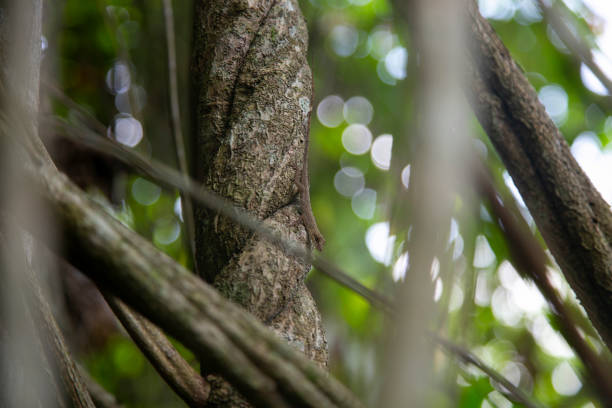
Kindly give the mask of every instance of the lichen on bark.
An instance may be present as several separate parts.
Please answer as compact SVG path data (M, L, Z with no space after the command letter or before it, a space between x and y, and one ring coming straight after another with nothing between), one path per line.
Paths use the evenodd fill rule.
M300 217L300 208L297 202L296 171L304 165L304 148L309 126L309 113L312 108L312 75L306 59L307 47L307 28L296 0L292 0L196 1L196 17L194 29L194 54L192 63L196 140L194 163L198 180L209 188L260 218L269 226L286 236L307 244L308 237ZM303 281L311 266L289 256L239 225L205 208L199 207L196 211L196 255L199 274L226 296L256 316L296 348L321 365L325 365L327 358L326 343L320 317L313 300ZM219 385L218 391L226 396L227 388Z

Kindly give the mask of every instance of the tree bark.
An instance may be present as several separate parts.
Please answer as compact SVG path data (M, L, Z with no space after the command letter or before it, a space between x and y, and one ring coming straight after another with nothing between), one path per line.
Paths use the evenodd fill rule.
M309 119L312 106L312 75L306 60L307 32L297 1L197 1L194 25L194 54L192 67L196 114L196 157L197 179L210 189L250 212L281 233L304 244L308 243L308 235L301 220L301 211L309 211L296 203L296 177L304 165L304 151L309 129ZM253 233L211 210L200 207L196 211L196 244L197 264L201 275L224 295L249 311L297 349L322 366L326 365L327 357L326 342L319 313L303 281L311 266L286 254ZM209 376L212 385L211 398L221 406L243 406L238 397L234 397L224 384Z

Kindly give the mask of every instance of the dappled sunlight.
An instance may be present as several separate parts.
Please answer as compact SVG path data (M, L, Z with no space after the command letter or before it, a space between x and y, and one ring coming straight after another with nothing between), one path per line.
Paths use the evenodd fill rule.
M374 260L387 266L390 265L393 254L393 249L396 239L395 235L389 235L389 222L379 222L370 226L367 230L365 237L365 242L370 254Z
M542 315L538 315L527 326L529 330L541 348L548 354L555 357L564 358L571 358L576 356L567 343L550 325L546 318Z
M375 189L365 188L355 193L351 199L351 207L356 216L361 219L366 220L372 219L375 213L377 200L377 193Z
M142 178L136 178L132 184L131 192L134 199L140 204L147 206L151 205L156 203L160 197L161 193L161 188L158 186Z
M176 241L180 235L181 230L180 226L174 217L163 217L156 222L153 234L153 239L156 244L161 245L168 245Z
M392 273L393 280L396 282L399 281L404 281L406 273L410 266L409 259L409 252L405 252L400 255L396 261L393 266Z
M407 72L408 53L405 47L398 46L390 50L385 57L384 61L386 70L394 79L401 80L406 78Z
M116 61L112 66L107 72L106 77L106 83L107 89L111 94L115 95L128 92L130 88L131 84L131 76L130 69L127 63L120 61Z
M582 387L582 383L574 370L568 362L564 361L555 368L552 373L552 384L556 392L562 395L567 396L575 395Z
M282 66L272 66L277 53L248 53L236 73L221 60L233 52L220 30L218 54L197 60L207 68L193 77L194 38L191 9L175 9L176 39L166 42L162 7L133 1L118 6L67 1L59 36L50 29L39 39L45 62L49 67L49 83L60 90L58 94L41 92L41 133L47 116L57 119L58 126L49 130L49 141L71 130L75 144L83 134L97 137L122 152L136 153L157 168L147 173L98 152L101 157L73 149L74 172L88 176L83 182L89 198L187 270L202 266L192 258L210 238L212 249L239 222L230 245L250 247L252 237L259 238L258 220L274 221L283 234L286 216L292 240L286 248L277 238L270 241L302 262L305 271L297 280L307 283L326 330L330 378L337 377L367 406L393 406L379 403L394 390L431 387L431 407L517 407L511 384L539 406L598 407L602 405L582 356L559 317L533 281L522 276L532 260L516 257L515 236L494 204L499 204L526 229L546 252L549 282L575 320L576 331L602 362L611 357L608 350L545 244L546 230L539 232L521 194L504 164L498 139L489 139L481 111L474 115L463 89L477 88L460 71L472 62L464 44L443 35L459 18L429 24L419 37L403 7L416 7L400 0L318 0L272 3L295 11L298 4L309 32L299 45L299 59L282 58ZM569 45L565 44L536 0L476 0L479 7L533 87L529 100L539 100L571 147L571 153L608 204L612 205L612 112L606 88ZM583 39L600 69L612 78L612 2L607 0L564 0L556 3L569 15L570 31ZM153 395L150 379L144 377L146 359L135 349L84 352L86 368L114 392ZM261 19L259 35L249 40L250 31L230 31L255 50L260 43L288 42L301 27L290 27L288 36L265 37L268 23L277 17ZM308 100L311 81L315 91L307 109L284 121L268 120L292 105L285 100L295 91ZM209 210L196 192L210 193L209 189L231 200L250 214L236 222L226 211L232 211L230 201ZM474 187L473 174L462 174L472 160L482 162L492 181L490 197ZM194 184L183 183L174 138L177 128L186 147L185 156ZM252 189L253 177L265 174L284 183L279 189ZM436 335L465 350L467 355L442 347L425 359L425 346L437 347ZM308 221L308 204L327 244L319 251ZM200 79L214 95L205 106L191 96ZM284 96L271 98L267 81L283 77L278 86L293 84ZM191 240L194 210L211 216L210 223L195 225L197 240ZM259 163L258 151L297 136L289 147L271 149ZM169 45L176 45L176 82L173 89ZM235 180L230 181L212 171L212 165L226 165ZM504 386L477 363L477 358L509 382ZM296 61L310 65L288 77L282 76ZM245 149L253 155L242 168L233 162ZM256 262L259 252L251 258L229 258L233 266ZM305 197L294 172L309 178ZM305 174L292 167L302 162L303 146L307 147ZM216 287L242 296L247 287ZM159 401L142 401L143 406L179 406ZM277 140L258 139L276 131L281 129ZM88 175L76 158L96 169ZM200 158L203 144L214 156ZM154 177L157 171L174 176L168 179ZM386 356L401 368L385 366ZM524 196L536 207L538 197ZM157 386L157 394L174 394ZM277 200L283 212L272 211ZM248 349L248 360L259 352Z
M477 268L486 268L490 266L495 262L496 258L495 254L492 249L487 239L484 235L478 235L476 238L476 245L473 262L473 266Z
M348 124L359 124L368 125L372 120L374 113L373 107L370 101L366 98L362 96L355 96L348 99L344 104L343 111L344 118Z
M354 27L346 25L337 25L332 30L330 34L330 39L331 47L338 56L347 57L353 54L357 48L359 39L358 31Z
M608 146L604 149L596 135L592 132L587 131L580 134L574 141L571 147L571 151L576 160L606 201L612 206L612 145Z
M329 95L321 100L317 108L317 117L321 124L327 127L333 128L339 126L344 120L343 112L344 108L344 102L342 98L336 95Z
M404 188L408 189L409 188L409 184L411 171L411 165L409 164L405 166L401 172L401 182Z
M561 126L567 118L568 108L568 96L565 90L561 86L554 84L543 86L539 91L538 96L540 101L545 107L547 113L553 120L557 126Z
M389 134L384 134L377 137L372 144L371 151L371 155L372 161L376 167L382 170L388 170L390 167L392 150L393 136Z
M338 193L346 197L353 197L357 193L363 190L365 186L365 181L363 172L355 167L344 167L337 171L334 177L334 187Z
M369 150L372 143L372 133L365 125L359 124L351 124L342 132L342 143L345 149L350 153L356 155L360 155L365 153Z
M107 131L107 136L128 147L134 147L140 143L143 137L143 128L141 123L131 115L126 113L121 113L116 115Z

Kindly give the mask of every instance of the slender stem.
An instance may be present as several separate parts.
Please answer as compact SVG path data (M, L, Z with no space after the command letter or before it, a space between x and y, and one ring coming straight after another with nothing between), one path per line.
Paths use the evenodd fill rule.
M165 30L167 45L168 80L170 99L170 106L173 135L178 165L180 171L184 176L185 180L189 179L189 169L186 157L184 139L181 126L179 96L178 89L176 57L175 34L173 13L172 0L163 0L163 6L165 21ZM188 243L195 269L197 270L197 266L195 263L195 227L192 202L190 196L181 191L181 198L182 214L187 235Z
M80 373L94 403L97 408L125 408L122 404L117 401L116 397L101 386L96 380L92 378L82 365L77 364Z
M522 217L516 215L517 211L512 211L504 204L484 166L478 166L476 177L476 186L483 197L488 201L493 213L501 225L510 251L510 259L520 274L533 280L544 297L547 301L557 323L561 334L583 362L590 380L602 400L612 402L612 378L610 374L609 363L598 356L579 331L560 295L553 286L548 276L547 267L547 257L537 241L531 234L528 227Z
M120 300L104 290L100 290L113 311L136 344L166 382L185 402L189 407L198 408L203 407L207 402L210 386L188 363L173 346L160 329L145 318L132 310Z
M226 200L190 178L185 179L183 175L163 164L154 160L145 158L137 152L130 150L111 140L100 136L88 129L76 128L72 125L57 118L42 118L41 121L45 122L62 130L61 135L100 153L114 158L163 186L180 190L198 202L218 212L258 234L287 253L315 266L320 271L338 283L348 288L362 296L374 306L388 313L393 314L392 301L385 296L374 291L361 284L321 255L316 255L301 243L286 237L268 227L265 223L243 209Z
M552 7L545 4L542 0L538 0L538 4L542 10L545 17L556 33L575 58L586 65L607 90L609 95L612 95L612 80L606 75L598 64L594 60L591 48L585 42L570 26L569 20L561 15L563 11L560 6L555 3ZM612 107L612 97L608 96L606 99L608 107Z
M458 357L464 363L473 365L479 369L490 378L500 385L497 389L502 393L510 400L514 402L519 403L529 408L540 408L540 405L532 401L528 395L522 390L513 384L502 375L489 366L468 350L465 349L435 334L430 334L431 339L444 349Z

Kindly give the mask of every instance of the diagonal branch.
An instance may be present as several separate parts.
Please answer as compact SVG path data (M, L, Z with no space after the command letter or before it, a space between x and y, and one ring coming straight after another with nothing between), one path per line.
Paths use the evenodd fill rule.
M538 4L547 20L562 41L578 61L585 64L608 91L608 95L606 99L608 106L612 106L612 81L595 61L591 49L580 36L570 27L570 23L566 17L562 15L564 10L559 1L550 6L546 5L544 1L538 0Z
M510 173L563 273L585 308L590 319L608 347L612 349L612 281L612 214L609 207L573 158L567 144L539 101L533 88L489 24L479 13L475 2L469 1L468 8L470 18L469 33L472 40L470 74L472 95L471 102L478 118Z
M134 312L120 300L112 295L102 291L103 296L130 336L168 385L183 399L188 406L195 408L201 408L207 403L210 386L189 364L179 353L165 336L163 332L145 318Z
M165 187L178 189L196 201L220 213L263 237L287 253L315 266L320 271L331 279L357 293L374 306L389 314L393 314L393 308L392 301L387 297L363 285L350 276L339 267L319 254L315 254L302 244L288 237L284 237L248 212L216 194L192 179L184 179L180 173L160 162L144 157L137 152L124 147L87 129L76 128L69 124L58 119L43 118L42 121L56 127L61 130L60 135L95 151L113 158L128 166L144 176Z
M503 393L510 401L519 403L529 408L537 408L542 406L532 401L528 395L524 391L517 387L502 375L482 361L475 355L469 351L437 335L432 334L431 338L444 349L458 357L462 361L467 364L471 364L478 368L490 378L500 385L499 391Z
M115 220L89 199L48 161L42 155L39 145L27 146L36 163L23 165L26 173L57 220L63 236L67 259L97 283L115 295L187 346L196 354L205 357L207 366L226 377L241 393L257 406L361 407L361 403L340 384L294 349L288 346L249 314L221 296L218 292L158 250L151 244ZM28 220L22 219L23 224L28 225Z
M609 362L598 356L582 335L572 318L564 302L550 281L547 270L547 257L537 241L531 234L528 227L522 217L517 216L506 207L496 191L490 176L482 166L478 166L476 177L476 187L484 198L488 201L493 213L500 223L510 251L510 256L512 263L523 277L528 277L533 280L548 303L558 325L560 332L584 364L590 381L603 401L612 402L612 380Z

